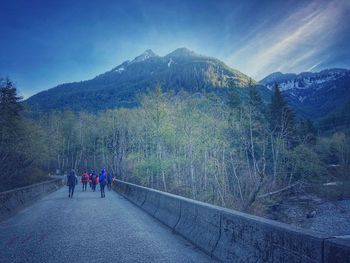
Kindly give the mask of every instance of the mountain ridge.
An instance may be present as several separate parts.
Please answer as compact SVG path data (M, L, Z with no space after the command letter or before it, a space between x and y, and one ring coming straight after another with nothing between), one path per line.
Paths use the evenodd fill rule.
M271 91L276 83L282 92L292 107L294 108L298 115L306 118L315 119L321 118L334 111L339 111L339 107L341 107L350 100L350 70L339 68L334 68L330 69L326 69L319 72L302 72L298 74L292 73L273 72L258 82Z
M75 111L84 110L89 110L94 111L117 107L132 107L137 105L136 95L144 93L148 90L153 88L159 83L164 91L171 90L178 91L183 89L189 92L204 91L222 93L225 89L234 87L241 88L247 87L248 83L256 83L251 78L237 70L230 67L218 59L203 55L198 54L186 48L179 48L164 56L159 56L149 49L133 59L124 62L108 71L88 80L77 82L65 83L34 95L24 102L34 110L42 112L59 109L67 108Z
M216 58L198 54L186 48L179 48L163 56L158 55L149 48L133 59L125 61L110 70L98 75L92 79L76 82L61 84L51 89L38 93L25 101L34 111L39 112L68 109L75 111L96 111L119 107L134 107L138 105L137 95L145 94L159 83L163 90L176 92L184 90L190 93L203 92L213 92L225 98L230 88L236 88L239 94L243 97L247 95L246 87L252 84L257 87L264 100L268 103L274 84L278 84L284 96L299 117L316 120L334 112L340 112L339 108L350 101L350 70L337 68L324 70L317 72L288 73L276 72L270 74L258 82L239 71L230 67L223 62Z

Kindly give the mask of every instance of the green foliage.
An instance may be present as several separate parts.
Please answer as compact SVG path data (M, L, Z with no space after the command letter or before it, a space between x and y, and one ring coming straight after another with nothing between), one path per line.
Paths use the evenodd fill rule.
M274 92L272 98L271 97L270 110L270 126L271 130L278 132L282 132L289 133L294 129L294 115L292 111L288 106L280 91L279 86L276 84L274 88Z
M317 125L321 131L327 131L331 133L333 132L345 130L350 131L350 100L347 101L347 102L343 104L338 104L342 106L337 108L318 121Z
M261 206L267 202L261 201L269 195L269 203L273 202L275 196L288 195L289 191L302 185L321 184L335 178L340 182L345 182L349 176L346 171L349 167L349 140L346 134L336 134L332 137L320 138L310 121L296 121L277 86L270 105L265 104L255 85L250 85L245 99L241 99L238 89L231 89L226 99L212 94L181 91L177 93L164 92L159 85L140 98L139 107L130 109L117 109L96 113L62 111L48 113L40 116L35 122L26 120L26 134L31 134L24 141L33 147L40 150L38 154L29 155L40 165L51 171L59 169L63 172L73 168L79 171L87 170L97 170L104 167L119 178L165 191L179 194L207 202L248 211L255 209L264 210ZM339 164L342 168L332 173L327 167L331 163ZM36 144L34 139L41 137Z
M310 146L301 144L291 150L290 155L289 169L290 171L290 180L304 180L310 182L318 182L324 180L327 173L325 164L321 162L320 157Z
M20 113L22 110L20 103L21 98L17 95L17 91L13 84L9 79L3 80L0 79L1 83L0 92L0 117L1 115L0 124L0 149L5 150L10 150L16 137L22 132L20 125L20 119L21 121Z
M38 163L46 158L40 153L43 153L42 148L39 141L40 139L41 132L36 124L32 121L23 117L22 114L23 109L20 104L21 98L17 95L17 91L12 82L8 79L4 80L1 80L0 87L0 172L0 181L1 179L0 191L21 186L40 180L43 178L38 175L43 173L38 171ZM33 171L37 171L37 176L32 177Z

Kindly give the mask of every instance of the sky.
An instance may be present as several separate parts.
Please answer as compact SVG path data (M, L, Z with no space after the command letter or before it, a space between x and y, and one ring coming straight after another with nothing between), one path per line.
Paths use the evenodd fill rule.
M180 47L186 47L198 53L218 58L230 66L258 80L275 71L299 73L305 71L319 71L323 69L337 67L350 69L350 0L247 0L241 1L227 0L174 0L150 1L132 0L123 1L113 0L78 0L72 1L58 0L43 1L35 0L1 0L0 31L0 77L9 77L16 85L21 95L25 98L63 83L90 79L113 68L126 60L132 59L147 49L151 49L159 55L163 56Z

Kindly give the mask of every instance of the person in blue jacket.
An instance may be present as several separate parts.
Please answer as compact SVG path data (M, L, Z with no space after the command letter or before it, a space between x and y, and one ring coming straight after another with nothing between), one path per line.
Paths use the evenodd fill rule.
M105 193L106 179L107 181L106 177L106 174L105 169L102 169L100 174L99 177L99 181L101 193L101 198L104 198L105 197Z
M78 180L74 169L73 168L69 174L68 173L67 180L67 185L69 188L69 198L73 198L73 197L75 186L76 185L78 184Z

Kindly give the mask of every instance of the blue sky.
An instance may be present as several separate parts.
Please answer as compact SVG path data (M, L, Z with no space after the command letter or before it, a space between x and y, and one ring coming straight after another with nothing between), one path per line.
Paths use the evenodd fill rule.
M261 0L243 1L205 0L147 1L135 0L121 1L93 0L57 1L2 0L0 22L0 76L9 76L16 84L21 94L26 97L62 83L89 79L114 67L128 59L132 59L148 48L160 55L164 55L179 47L186 47L199 53L219 58L232 67L258 80L275 71L289 72L316 71L331 67L341 67L350 68L350 1L346 0L283 0L267 1Z

